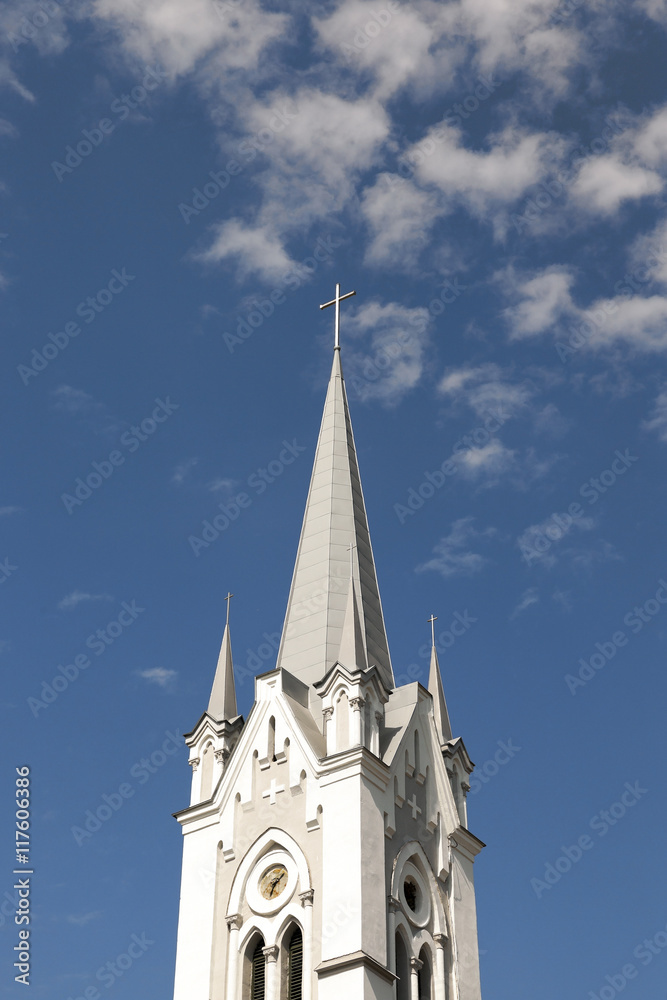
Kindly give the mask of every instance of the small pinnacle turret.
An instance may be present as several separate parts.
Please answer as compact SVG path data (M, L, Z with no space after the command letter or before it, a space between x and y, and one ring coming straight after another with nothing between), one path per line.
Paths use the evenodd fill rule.
M433 709L436 728L441 744L445 743L452 739L452 732L444 692L435 642L432 646L428 688L433 700Z
M230 721L238 717L229 622L227 619L225 627L219 656L207 711L208 715L217 721Z

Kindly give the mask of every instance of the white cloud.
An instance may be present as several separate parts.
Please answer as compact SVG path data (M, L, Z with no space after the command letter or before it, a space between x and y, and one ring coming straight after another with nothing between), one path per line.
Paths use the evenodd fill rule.
M638 0L638 6L643 9L648 16L659 23L667 26L667 0Z
M0 517L5 516L10 516L21 511L22 507L16 506L8 505L0 507Z
M103 911L91 911L87 913L79 915L72 914L67 916L67 922L76 926L81 927L85 926L92 921L98 919L103 915Z
M196 456L192 458L188 459L176 466L172 475L171 481L174 485L179 486L183 485L190 477L193 468L198 464L199 460Z
M658 194L663 189L663 180L659 174L640 165L623 162L618 154L588 159L581 167L571 189L571 194L578 207L608 215L616 213L623 202L642 198L648 195Z
M219 224L214 228L215 236L207 250L197 255L200 260L207 262L220 262L232 257L237 260L239 277L243 279L251 275L256 275L268 282L278 281L288 273L293 265L293 261L285 250L282 239L271 226L247 224L237 218Z
M531 606L539 602L539 594L537 588L528 588L523 593L519 602L510 615L510 620L513 620L521 614Z
M89 394L82 390L73 387L69 385L63 384L52 390L50 394L53 400L53 408L73 415L86 414L99 409L101 405Z
M439 541L434 548L434 557L416 568L418 572L433 570L439 572L444 578L459 575L471 575L479 571L489 562L487 558L469 548L470 542L492 537L496 534L495 529L489 528L479 533L473 526L474 517L469 516L453 521L450 533Z
M386 99L396 91L409 85L424 93L447 86L461 57L457 52L457 40L447 37L445 11L436 3L395 4L391 10L370 0L343 0L329 18L313 18L314 26L322 43L339 54L339 60L355 71L372 74L374 81L374 94Z
M59 610L72 610L82 603L102 601L113 601L112 595L104 594L92 594L76 590L65 596L57 605Z
M555 565L558 559L566 555L573 560L585 560L588 550L574 549L563 545L563 539L576 531L590 531L597 525L594 519L583 515L576 517L561 513L555 512L540 523L532 525L525 529L517 539L517 544L527 565L540 564L549 568Z
M571 276L558 267L551 267L538 274L516 275L511 271L504 272L503 290L508 297L516 300L503 312L510 330L510 340L551 333L558 337L558 343L570 349L599 350L618 343L625 343L638 352L649 353L667 351L667 297L659 294L647 295L633 294L629 286L622 288L615 297L595 299L585 310L575 304L570 294ZM654 248L654 257L644 259L644 276L654 274L662 280L666 257L660 248ZM637 247L644 245L637 240L631 249L631 258L637 254ZM567 319L567 331L563 326Z
M517 469L517 460L516 451L508 448L497 439L493 438L485 445L466 449L453 456L464 478L471 480L485 479L485 486L490 487L497 484L502 477Z
M442 192L451 207L461 202L473 214L485 218L495 209L513 204L532 186L549 173L554 164L561 158L565 143L563 139L554 133L529 132L512 123L501 131L488 136L482 149L471 149L463 144L463 135L460 129L446 125L439 125L426 136L435 143L430 156L417 145L405 155L415 164L416 177L424 184L432 184Z
M209 492L221 492L229 495L238 485L238 481L232 478L224 477L219 477L208 484L207 488Z
M464 366L458 369L449 369L438 384L438 393L457 404L464 403L472 409L479 418L491 416L502 423L526 408L532 398L537 392L537 386L529 378L518 382L511 372L491 362L477 366Z
M140 677L164 689L171 689L178 675L177 671L161 667L157 667L138 672Z
M373 186L363 192L361 210L371 232L371 241L366 252L367 261L376 265L388 263L395 267L404 268L414 266L419 254L428 244L431 238L431 227L438 214L438 202L433 194L420 189L414 182L386 173L381 173Z
M91 395L82 390L66 384L62 384L50 392L53 409L85 421L89 427L98 433L109 433L118 431L118 424L104 403L99 402Z
M237 109L248 131L261 130L278 110L289 107L285 128L274 132L272 141L263 149L269 165L253 177L261 193L261 201L253 219L246 221L237 218L225 221L215 228L213 241L208 249L199 255L201 260L217 262L231 258L236 259L241 279L253 274L268 282L281 280L295 264L286 247L290 234L304 234L316 223L342 210L356 195L356 185L362 172L380 163L380 150L390 132L390 121L383 107L376 100L365 98L350 100L309 87L300 90L289 100L283 91L276 91L262 101L249 97Z
M656 433L661 441L667 443L667 386L658 394L653 406L651 415L649 419L645 421L643 425L645 429Z
M212 64L207 69L219 75L229 74L231 70L257 71L261 54L268 44L282 36L290 19L286 15L268 12L255 0L246 0L238 4L221 0L153 0L93 0L91 10L95 17L113 26L125 50L137 59L147 63L158 60L168 73L174 76L190 73L206 59Z
M574 281L574 275L569 269L559 266L552 266L533 276L522 278L516 276L512 270L506 270L496 278L504 285L506 293L518 298L517 303L505 310L505 316L510 328L510 340L516 340L551 330L565 313L575 311L571 296L571 288Z
M429 336L430 317L427 310L421 307L409 308L396 303L383 304L371 300L346 317L346 335L351 338L346 350L346 382L365 401L376 400L389 407L397 405L405 395L418 385L423 375ZM355 347L355 338L370 338L370 351L365 354Z

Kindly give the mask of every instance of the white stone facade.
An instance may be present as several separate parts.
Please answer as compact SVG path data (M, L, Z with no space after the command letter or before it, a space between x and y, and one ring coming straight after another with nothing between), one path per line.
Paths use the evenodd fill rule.
M303 539L314 536L308 506L291 594L299 594L301 622L307 617L309 569L319 591L335 579L335 593L323 602L336 613L322 616L322 602L312 607L313 621L298 629L290 618L291 596L286 624L289 669L279 656L277 668L256 679L255 701L246 722L236 715L229 630L225 634L209 710L186 738L193 767L191 805L176 815L183 831L183 861L174 1000L481 1000L472 861L484 845L467 830L466 793L472 765L461 739L452 739L435 655L428 690L416 683L394 689L381 610L370 550L361 491L353 486L338 505L338 544L345 542L340 524L364 518L360 537L352 533L347 548L364 547L344 587L339 557L329 576L320 550L304 561ZM316 461L319 545L328 529L325 523L326 462L321 439L333 441L330 460L339 484L345 479L345 463L358 475L340 364L336 356ZM346 449L335 448L336 435L346 434ZM298 633L312 636L301 648ZM313 666L319 662L323 668L316 679Z

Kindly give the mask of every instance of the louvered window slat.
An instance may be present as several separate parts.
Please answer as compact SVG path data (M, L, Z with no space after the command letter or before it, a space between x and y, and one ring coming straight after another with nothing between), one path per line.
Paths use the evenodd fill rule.
M251 1000L264 1000L265 996L265 957L263 953L263 942L260 941L255 949L252 959L251 996Z
M291 937L289 948L289 954L288 973L289 977L288 1000L302 1000L302 979L303 957L303 944L301 932L298 928Z

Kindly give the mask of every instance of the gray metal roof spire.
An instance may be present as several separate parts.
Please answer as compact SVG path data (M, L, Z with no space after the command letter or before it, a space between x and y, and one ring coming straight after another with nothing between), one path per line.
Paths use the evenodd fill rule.
M386 685L393 689L393 676L351 424L340 359L340 348L336 347L311 479L277 664L310 686L319 681L339 658L348 601L352 600L367 653L369 667L376 664ZM355 585L350 588L350 558ZM316 705L318 700L313 692L311 704Z
M217 721L231 721L238 716L233 666L229 621L230 601L233 594L229 593L226 598L227 604L227 611L226 622L218 661L207 712L213 718Z
M429 692L432 696L435 725L441 744L445 743L452 739L452 732L444 692L435 642L434 623L437 619L433 614L429 620L432 631L432 647L428 687Z

